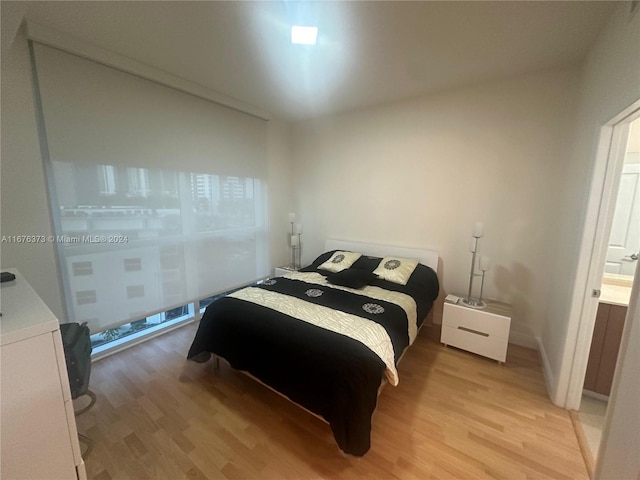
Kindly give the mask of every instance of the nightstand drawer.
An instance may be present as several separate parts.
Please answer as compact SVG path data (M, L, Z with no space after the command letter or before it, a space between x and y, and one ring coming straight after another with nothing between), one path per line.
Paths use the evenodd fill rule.
M511 319L511 306L502 302L488 301L485 308L479 309L472 308L461 303L453 303L445 302L443 314L441 337L442 343L466 350L502 362L506 360Z
M493 334L480 333L479 331L473 331L462 326L455 328L443 325L441 335L441 342L446 345L450 345L502 362L506 360L507 347L508 343L504 337L500 337Z
M508 337L510 326L510 316L506 316L495 314L483 309L476 309L445 303L444 306L443 325L455 329L461 328L471 330L485 334L502 337Z

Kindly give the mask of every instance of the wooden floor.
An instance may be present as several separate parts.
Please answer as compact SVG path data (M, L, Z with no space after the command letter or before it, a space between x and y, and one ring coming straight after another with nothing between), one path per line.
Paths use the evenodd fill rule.
M552 405L548 398L536 352L512 345L505 366L493 361L451 348L446 348L429 338L431 329L424 328L399 365L400 385L383 389L373 421L372 448L363 458L347 457L338 450L328 425L221 362L220 370L213 369L212 362L202 365L184 360L196 327L192 324L93 364L91 387L98 397L95 407L77 418L78 430L93 439L94 447L85 462L89 479L316 479L320 478L359 479L495 478L508 480L525 479L589 479L568 412Z

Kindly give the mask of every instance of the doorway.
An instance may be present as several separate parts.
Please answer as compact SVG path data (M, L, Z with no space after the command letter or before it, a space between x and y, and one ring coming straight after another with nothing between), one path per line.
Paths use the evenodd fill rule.
M627 138L620 134L619 141L627 147L621 150L622 145L612 145L611 153L623 150L622 167L616 186L611 193L616 198L613 210L606 214L610 219L608 241L600 286L600 294L590 347L578 417L584 436L585 442L593 461L597 458L614 374L615 370L628 306L640 249L640 117L630 122L626 122L620 127L628 130ZM617 162L610 154L609 161Z

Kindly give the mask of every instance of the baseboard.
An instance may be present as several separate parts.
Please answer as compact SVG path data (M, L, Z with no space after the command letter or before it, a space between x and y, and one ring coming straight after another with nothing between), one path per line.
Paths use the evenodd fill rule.
M587 396L601 401L608 402L609 400L609 396L595 392L589 390L583 389L583 396Z
M590 478L593 478L594 472L595 460L580 421L578 412L574 411L569 411L569 415L574 429L581 453Z

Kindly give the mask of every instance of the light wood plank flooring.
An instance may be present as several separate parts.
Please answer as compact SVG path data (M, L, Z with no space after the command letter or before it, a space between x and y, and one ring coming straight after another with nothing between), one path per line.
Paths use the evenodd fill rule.
M538 357L534 351L511 345L505 365L445 346L429 337L437 336L434 328L424 328L399 365L400 385L383 389L374 415L371 450L362 458L344 456L337 448L328 425L223 363L217 372L210 361L205 366L186 361L185 356L197 326L189 325L93 364L91 388L97 395L97 403L89 412L77 417L78 430L92 438L95 446L85 462L89 479L315 479L319 478L360 479L498 478L507 480L526 479L588 479L587 473L567 410L553 406L547 397Z

